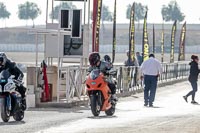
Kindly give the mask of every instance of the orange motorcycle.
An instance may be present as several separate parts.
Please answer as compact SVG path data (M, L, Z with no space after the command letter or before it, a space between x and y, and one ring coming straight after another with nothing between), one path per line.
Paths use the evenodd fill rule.
M105 111L106 115L111 116L115 113L115 108L116 102L111 97L111 92L108 86L108 78L105 77L103 73L100 72L100 70L96 69L92 71L91 72L88 76L86 80L86 82L87 92L90 99L91 110L93 115L95 116L99 116L100 112L101 111ZM108 74L112 74L111 75L116 73L116 71L113 71Z

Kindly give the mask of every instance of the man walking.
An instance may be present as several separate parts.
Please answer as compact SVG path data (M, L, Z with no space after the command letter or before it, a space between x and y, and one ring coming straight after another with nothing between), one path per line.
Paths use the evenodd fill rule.
M153 104L155 97L157 85L157 80L159 76L162 72L162 67L159 61L156 59L155 58L154 54L150 54L149 57L149 59L143 62L141 66L141 79L145 78L144 79L144 85L145 83L144 93L144 106L148 106L149 104L149 107L153 107Z

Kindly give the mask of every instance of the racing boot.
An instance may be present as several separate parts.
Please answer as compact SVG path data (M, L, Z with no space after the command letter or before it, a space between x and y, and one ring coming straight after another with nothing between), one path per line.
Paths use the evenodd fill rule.
M22 110L25 111L27 107L26 102L26 97L25 97L23 98L22 99Z
M115 101L116 103L118 100L118 99L116 95L117 94L112 94L111 96L111 100Z

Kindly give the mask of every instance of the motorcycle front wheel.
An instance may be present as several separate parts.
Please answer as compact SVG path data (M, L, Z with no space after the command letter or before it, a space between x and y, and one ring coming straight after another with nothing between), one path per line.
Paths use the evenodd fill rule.
M92 95L90 96L91 108L92 114L95 116L99 116L100 112L100 105L98 104L98 100L96 95Z
M10 118L10 112L7 107L6 104L6 100L5 99L7 98L1 98L1 117L4 122L8 122Z
M22 111L17 111L13 116L14 120L19 121L21 121L24 117L24 111L20 110Z

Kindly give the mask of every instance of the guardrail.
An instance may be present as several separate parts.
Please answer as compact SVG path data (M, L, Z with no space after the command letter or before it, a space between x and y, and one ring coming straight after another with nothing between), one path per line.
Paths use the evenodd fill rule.
M86 96L86 90L84 82L87 74L87 68L81 68L77 66L71 66L63 69L61 70L66 73L65 79L66 81L66 99L70 100L71 101L74 97L78 97L80 100L82 96ZM134 93L138 91L142 91L143 89L142 81L140 79L140 72L139 67L128 67L122 66L118 65L120 66L114 66L114 67L117 71L116 79L118 83L117 86L117 93L123 93L127 92ZM188 64L178 63L175 63L171 64L162 64L163 69L163 73L159 76L159 81L157 81L162 83L170 80L181 79L185 78L188 76L189 72L189 66Z

